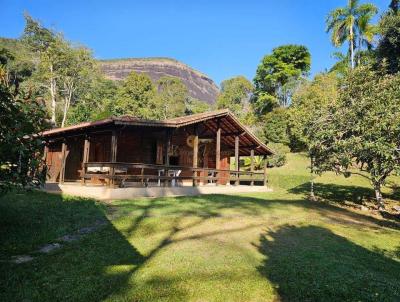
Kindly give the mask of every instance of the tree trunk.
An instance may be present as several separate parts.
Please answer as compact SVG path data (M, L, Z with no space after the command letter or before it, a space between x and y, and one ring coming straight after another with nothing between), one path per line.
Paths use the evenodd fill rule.
M69 85L71 86L66 86L66 90L65 88L67 94L64 99L63 120L62 118L61 128L62 127L66 126L65 125L67 114L68 111L70 106L73 92L73 84Z
M375 192L376 200L378 206L378 210L385 210L385 206L384 204L382 195L381 190L381 185L380 183L376 183L375 185L374 183L374 188Z
M354 41L353 26L351 26L350 29L350 45L351 61L351 67L353 70L355 66L354 65Z
M50 65L50 75L51 73L50 80L50 84L49 88L51 97L51 120L55 127L56 125L56 83L53 72L53 67L54 66Z
M65 125L65 124L67 113L69 106L69 102L68 97L65 97L64 100L63 118L62 120L61 127L64 127Z
M314 192L314 181L315 180L311 179L310 186L310 200L314 201L316 200Z
M310 166L311 170L310 173L311 173L310 190L310 200L314 201L316 200L314 192L314 182L313 175L314 163L314 159L312 156L311 161L311 168Z

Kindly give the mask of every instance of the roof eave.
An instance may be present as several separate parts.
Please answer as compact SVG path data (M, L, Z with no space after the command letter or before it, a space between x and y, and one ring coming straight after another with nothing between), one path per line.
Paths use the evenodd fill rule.
M241 123L239 119L238 119L229 111L228 110L228 114L240 127L256 141L258 145L266 151L270 153L270 155L274 155L276 154L273 150L268 147L262 142L260 141L258 137L253 134L246 126Z

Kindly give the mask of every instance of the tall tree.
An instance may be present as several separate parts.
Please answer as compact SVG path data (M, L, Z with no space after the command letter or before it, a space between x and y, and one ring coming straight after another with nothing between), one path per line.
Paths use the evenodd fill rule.
M156 88L148 75L141 73L131 72L119 88L117 94L117 100L113 109L113 113L118 115L127 114L142 118L155 118L156 112L155 98L156 96Z
M117 101L118 82L106 79L100 74L97 74L91 82L90 80L90 85L79 91L79 101L74 104L73 105L67 118L67 124L72 125L82 122L86 122L111 117L115 112L114 107Z
M333 45L337 47L342 46L345 41L348 41L350 57L351 68L355 68L355 52L358 47L361 51L362 44L371 42L374 34L373 28L370 24L371 18L377 13L377 9L375 5L368 3L360 5L358 0L348 0L347 6L336 9L330 12L326 20L327 26L326 30L331 33L331 38Z
M184 84L179 78L167 76L162 76L157 82L158 94L156 98L157 117L162 119L166 119L180 116L184 115L186 107L185 105L189 97L189 93L187 88Z
M323 137L325 124L330 117L328 113L329 107L334 105L337 101L338 95L338 79L335 73L319 74L311 81L304 82L296 92L293 97L293 101L288 113L288 129L291 149L295 151L306 151L310 160L310 170L311 174L316 173L320 173L323 169L320 161L318 166L316 163L316 155L321 152L321 145L319 142ZM313 177L311 177L310 193L310 197L314 199L314 184ZM324 159L328 160L328 156Z
M78 98L77 93L81 91L89 88L91 80L92 80L96 73L96 64L90 51L84 47L72 48L68 45L64 43L63 56L63 65L60 69L60 75L59 79L61 96L63 100L63 106L61 127L64 127L67 119L67 114L69 110L71 103Z
M75 46L70 42L65 40L61 34L42 26L39 22L26 14L25 17L26 23L22 40L26 46L27 45L34 55L33 61L36 65L31 82L48 91L42 94L50 99L50 105L51 119L54 126L60 123L61 127L64 127L67 121L67 117L71 104L79 100L88 91L94 78L99 77L99 73L96 62L93 58L92 53L86 48L79 46Z
M37 21L27 14L26 13L25 18L26 23L22 39L38 57L38 78L42 82L44 87L48 90L50 96L51 120L54 125L56 125L56 111L58 88L57 80L59 76L58 71L63 66L62 55L60 50L64 42L61 36L44 27Z
M373 17L378 13L378 9L375 5L370 3L366 3L359 6L357 10L358 15L356 21L356 25L358 40L358 47L361 48L363 47L370 48L372 47L372 42L374 37L377 33L376 29L376 25L371 24Z
M255 79L254 77L255 91L254 97L252 100L255 110L258 115L262 115L276 107L281 106L285 107L289 105L292 92L296 85L297 80L306 75L310 71L311 57L309 51L305 46L297 45L284 45L273 49L272 54L265 56L257 69Z
M233 112L240 120L246 124L250 124L252 119L252 114L253 110L250 102L254 89L252 83L242 76L238 76L227 80L224 80L221 84L221 92L217 98L217 106L219 109L226 108Z

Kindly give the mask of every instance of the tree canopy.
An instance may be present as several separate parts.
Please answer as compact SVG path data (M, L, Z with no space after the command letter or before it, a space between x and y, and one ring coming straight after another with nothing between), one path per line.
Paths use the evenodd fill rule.
M314 123L319 120L326 110L328 106L335 103L338 97L338 77L333 73L319 74L311 81L304 82L295 93L293 96L293 101L288 113L288 132L291 149L299 151L308 150L311 143L313 131L315 133Z
M69 109L72 104L79 100L81 91L85 91L90 86L90 82L93 76L97 74L97 64L92 55L91 51L84 47L80 46L75 46L65 39L61 34L46 28L41 25L39 21L35 20L26 13L25 18L26 23L23 36L21 40L31 51L36 58L33 62L35 63L32 79L39 91L44 89L43 93L46 99L49 99L48 105L50 108L51 118L53 125L60 125L63 127L67 121Z
M356 63L355 58L356 48L361 52L363 45L370 49L372 46L372 41L376 31L375 27L370 24L372 18L377 12L376 6L370 3L359 4L359 0L349 0L346 6L335 9L331 11L326 19L326 25L327 23L326 31L331 33L331 38L333 45L337 47L342 46L344 42L348 41L349 45L350 62L351 68L354 68Z
M4 52L0 51L3 55L1 59L0 65L2 72L0 78L0 110L1 114L0 125L0 191L5 191L13 187L20 187L39 186L44 180L46 170L42 170L42 163L43 145L40 133L48 127L48 123L46 111L41 99L37 99L33 98L32 94L17 90L12 88L16 78L21 80L25 76L16 74L16 70L11 71L15 74L11 77L7 72L9 70L8 65L12 65L13 57L9 56L5 59Z
M290 103L291 93L296 85L296 81L302 76L304 76L310 71L311 56L307 48L301 45L284 45L273 49L272 54L265 56L262 60L261 64L258 66L254 80L255 88L255 96L253 100L255 110L258 115L262 115L276 107L280 106L287 107Z
M155 102L156 88L148 75L141 73L131 72L119 88L117 93L118 95L117 99L114 105L114 114L121 115L129 114L141 118L153 118L156 107Z
M164 76L160 78L157 82L158 94L156 100L157 116L162 119L167 119L184 115L186 108L186 104L189 97L189 93L187 88L181 80L175 77Z
M242 76L238 76L224 81L221 84L221 92L218 96L216 101L217 105L217 108L227 108L235 114L240 120L246 124L252 124L252 115L253 113L250 101L252 94L254 90L252 83Z
M361 170L369 173L369 178L375 190L378 204L383 208L381 188L390 174L400 168L400 107L398 106L400 97L400 77L396 75L383 75L379 72L369 67L359 67L348 75L345 82L340 90L338 99L335 104L331 104L321 120L321 127L311 134L311 152L315 160L316 167L319 171L334 170L339 173L345 173L355 164Z

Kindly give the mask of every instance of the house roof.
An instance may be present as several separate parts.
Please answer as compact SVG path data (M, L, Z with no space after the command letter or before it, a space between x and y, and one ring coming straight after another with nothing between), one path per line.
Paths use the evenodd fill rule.
M125 125L151 127L172 128L178 128L199 123L203 123L207 127L210 132L216 132L219 126L222 131L222 141L229 146L234 146L234 137L240 135L240 148L242 154L250 154L251 149L255 149L255 154L266 155L274 154L274 152L269 148L245 126L227 109L217 110L185 116L164 120L154 120L142 119L127 115L118 117L112 117L92 122L86 122L66 127L53 129L43 132L44 137L58 136L67 134L90 128L95 128L100 126L115 125Z

